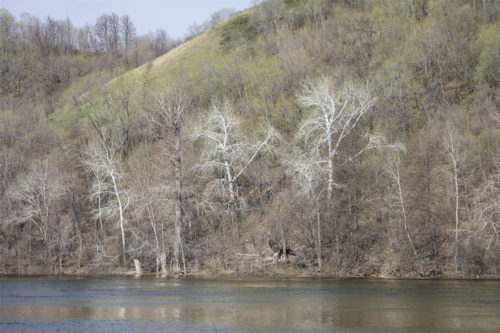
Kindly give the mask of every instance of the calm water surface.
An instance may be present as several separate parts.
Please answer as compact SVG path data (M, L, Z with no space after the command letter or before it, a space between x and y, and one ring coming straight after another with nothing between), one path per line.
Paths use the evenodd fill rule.
M63 277L17 278L0 277L0 332L164 332L500 332L500 281L448 281L341 279L158 279L150 276L137 279L130 277L103 277L87 278Z

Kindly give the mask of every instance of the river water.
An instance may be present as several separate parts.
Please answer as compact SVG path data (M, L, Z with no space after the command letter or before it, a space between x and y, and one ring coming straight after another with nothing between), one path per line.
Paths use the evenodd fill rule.
M353 279L200 279L196 278L174 279L119 277L40 277L18 278L0 277L0 332L244 332L500 332L500 281L401 280Z

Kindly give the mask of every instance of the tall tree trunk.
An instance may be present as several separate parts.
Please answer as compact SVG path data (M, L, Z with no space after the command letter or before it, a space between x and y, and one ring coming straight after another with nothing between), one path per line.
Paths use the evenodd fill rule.
M455 270L457 273L458 269L458 244L459 222L459 198L458 177L458 170L456 160L457 159L453 158L453 170L455 197L455 253L454 257L455 263Z
M458 184L459 170L459 162L457 156L457 150L456 143L455 134L453 129L448 129L447 137L448 151L452 164L453 173L452 175L454 186L455 208L454 216L455 222L455 252L454 250L455 271L458 272L458 249L459 227L459 188Z
M78 198L73 189L70 189L71 193L70 192L71 198L71 209L73 216L75 226L76 234L78 239L79 247L78 259L77 266L80 267L81 265L81 260L83 252L83 242L81 229L80 214L80 210L78 204Z
M321 229L321 222L320 209L319 202L317 202L317 238L316 242L317 244L316 246L317 250L318 270L318 271L322 272L322 248Z
M335 153L333 149L332 136L332 131L328 116L325 113L325 119L326 129L328 148L328 199L331 201L333 194L333 161Z
M410 234L408 225L406 208L402 190L400 176L399 167L395 166L394 174L395 178L398 188L399 199L401 207L405 232L411 248L413 255L414 255L416 259L418 256L415 248Z
M236 230L236 238L233 233L233 240L238 238L239 240L240 236L239 215L237 202L236 201L236 196L234 188L234 183L235 179L233 177L230 166L229 159L225 157L224 162L226 173L226 177L227 179L230 199L229 203L229 207L231 222L231 226L235 226Z
M126 246L124 230L124 224L123 207L116 181L114 174L113 175L112 171L110 175L112 180L113 185L114 193L118 203L119 212L120 226L121 233L122 251L123 263L125 266L126 262Z
M154 234L156 254L156 270L158 273L160 269L161 259L160 257L161 253L159 239L156 226L156 221L152 205L150 200L147 197L146 209L153 233ZM142 196L146 198L146 195L144 191L146 185L142 183L142 181L140 177L138 178L139 182Z
M232 207L235 203L234 182L233 177L232 178L231 168L229 162L230 161L226 158L225 157L224 163L226 171L226 175L229 187L230 203L230 204Z
M155 239L156 257L156 271L158 272L160 268L160 246L157 232L156 227L155 217L150 204L149 202L146 207L151 225L154 235Z
M175 156L174 160L175 182L176 189L175 193L176 197L175 210L175 227L174 246L175 268L176 272L180 270L180 266L179 255L182 255L182 260L185 274L185 263L184 252L182 248L181 230L183 217L182 186L182 179L181 148L180 125L177 121L174 128L175 144Z
M429 226L431 237L432 251L432 255L435 259L438 255L438 250L436 242L436 228L434 220L433 207L432 189L431 191L432 184L431 171L432 169L430 163L430 158L426 157L424 168L425 175L424 182L425 189L424 190L426 200L427 221Z
M99 214L99 224L101 236L101 242L103 255L105 253L104 249L105 243L105 232L103 226L102 216L103 215ZM101 190L99 187L98 202L98 211L101 211ZM100 187L100 184L99 185ZM98 245L97 246L98 248Z

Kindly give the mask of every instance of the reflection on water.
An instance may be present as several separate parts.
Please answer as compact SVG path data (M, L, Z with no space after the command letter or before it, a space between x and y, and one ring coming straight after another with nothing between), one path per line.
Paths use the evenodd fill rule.
M500 281L440 281L345 279L250 279L158 279L151 277L136 279L124 277L89 278L66 278L43 277L39 278L0 278L0 332L82 331L108 331L112 332L143 331L168 331L285 332L401 332L443 331L454 332L465 331L497 332L500 325Z

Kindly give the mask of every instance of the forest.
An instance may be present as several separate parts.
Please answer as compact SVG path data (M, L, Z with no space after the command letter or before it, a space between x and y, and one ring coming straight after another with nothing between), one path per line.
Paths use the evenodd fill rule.
M163 29L140 37L130 17L104 13L94 24L75 28L69 20L42 19L26 14L19 18L0 8L0 274L112 274L130 271L136 258L147 272L167 274L422 277L499 278L500 267L500 2L495 0L272 0L256 1L251 9L236 13L225 9L213 14L211 20L193 27L184 40L172 40Z

